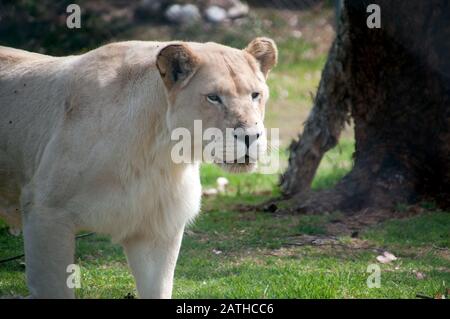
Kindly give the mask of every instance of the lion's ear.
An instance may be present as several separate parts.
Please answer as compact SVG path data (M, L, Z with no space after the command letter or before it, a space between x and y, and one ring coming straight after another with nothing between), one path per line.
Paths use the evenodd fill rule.
M252 55L259 63L262 72L266 77L271 69L276 65L278 57L278 51L275 42L271 39L263 37L258 37L251 41L245 49L245 51Z
M199 63L199 59L186 45L180 44L171 44L161 49L157 57L156 64L164 83L168 90L172 89L176 85L184 85L195 72Z

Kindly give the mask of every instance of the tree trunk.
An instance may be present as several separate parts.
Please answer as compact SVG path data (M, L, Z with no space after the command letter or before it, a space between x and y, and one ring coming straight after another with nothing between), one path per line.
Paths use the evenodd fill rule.
M342 12L336 38L330 51L311 113L306 123L303 135L291 144L289 166L281 180L281 186L284 193L295 200L295 209L321 211L326 210L357 211L368 207L391 208L400 203L412 203L425 199L448 205L450 201L450 3L445 0L363 1L345 1ZM311 192L310 185L323 154L337 143L340 132L350 115L354 120L356 149L354 156L354 168L333 189ZM381 9L381 28L367 28L367 6L372 3L378 4Z

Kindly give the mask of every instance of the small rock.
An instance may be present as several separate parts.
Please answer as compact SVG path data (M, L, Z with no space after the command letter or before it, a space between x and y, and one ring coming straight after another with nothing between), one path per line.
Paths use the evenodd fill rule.
M424 273L417 271L414 270L413 272L418 280L422 280L426 278L426 275Z
M222 251L220 250L213 249L213 253L217 255L222 254Z
M381 255L377 256L376 259L381 263L386 264L391 262L397 260L397 257L394 255L386 251Z
M391 260L390 260L384 256L380 255L376 257L377 261L381 263L386 264L391 262Z
M200 20L201 18L200 12L197 6L192 4L188 4L184 5L174 4L169 7L165 12L165 16L170 22L178 24L191 24L196 22Z
M391 253L390 253L386 251L383 254L384 256L392 261L397 260L397 257Z
M243 17L249 14L249 6L239 1L236 1L234 5L230 8L229 8L227 12L228 18L233 19L235 19Z
M220 7L216 6L211 6L207 8L204 13L205 14L205 18L210 22L215 23L220 23L224 21L227 17L227 13L226 10Z
M217 187L218 192L222 194L226 192L226 189L229 183L228 179L224 177L220 177L216 179Z

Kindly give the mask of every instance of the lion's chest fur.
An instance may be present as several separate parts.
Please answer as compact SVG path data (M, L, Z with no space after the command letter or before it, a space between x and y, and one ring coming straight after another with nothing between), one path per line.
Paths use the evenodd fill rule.
M179 169L175 172L168 170L164 170L157 166L149 168L143 175L129 179L126 183L121 186L109 188L107 192L96 194L95 198L83 199L84 204L88 200L91 206L82 217L82 226L103 233L110 234L114 241L121 241L131 236L145 236L157 239L167 239L174 235L186 224L192 221L200 210L201 190L198 165L194 164Z

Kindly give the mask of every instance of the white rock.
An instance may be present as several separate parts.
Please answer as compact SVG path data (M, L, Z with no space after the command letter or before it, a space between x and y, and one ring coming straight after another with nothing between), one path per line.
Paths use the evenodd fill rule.
M393 261L397 260L397 257L391 253L390 253L386 251L381 255L377 256L376 259L381 263L388 264L386 263L391 263Z
M224 177L218 177L216 181L217 185L217 189L219 193L225 193L226 189L226 188L229 183L228 179Z
M198 21L202 18L198 7L192 4L188 4L184 5L174 4L169 7L165 12L165 16L170 22L180 24L190 24Z
M238 1L235 4L235 5L228 9L227 14L230 19L235 19L243 17L249 14L249 6Z
M216 6L211 6L207 8L204 13L205 14L205 18L210 22L214 23L218 23L222 22L227 18L227 14L226 10L220 7Z
M392 261L397 260L397 257L391 253L386 251L383 254L385 257Z
M391 262L391 260L382 255L380 255L376 257L377 261L381 263L386 264Z

